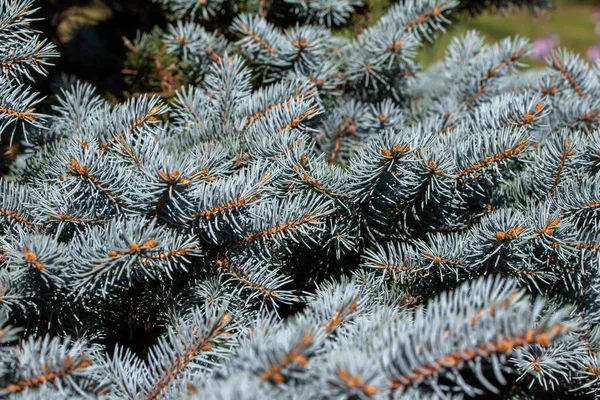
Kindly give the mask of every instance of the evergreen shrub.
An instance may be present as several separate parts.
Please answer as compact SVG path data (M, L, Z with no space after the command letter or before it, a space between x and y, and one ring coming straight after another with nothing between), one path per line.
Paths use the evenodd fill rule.
M465 11L522 7L540 11L545 2L429 0L403 0L393 5L379 21L351 39L337 33L364 6L357 0L301 0L246 2L219 0L161 0L172 24L141 35L130 43L128 84L139 94L114 107L84 81L64 88L49 113L37 111L42 98L29 85L42 77L58 52L33 29L34 0L0 0L0 125L3 136L19 132L27 143L0 183L0 397L14 399L456 399L466 397L520 399L600 398L600 65L590 65L564 49L552 53L544 70L519 71L530 49L526 39L512 37L490 45L475 31L452 41L443 60L424 71L415 60L417 51Z

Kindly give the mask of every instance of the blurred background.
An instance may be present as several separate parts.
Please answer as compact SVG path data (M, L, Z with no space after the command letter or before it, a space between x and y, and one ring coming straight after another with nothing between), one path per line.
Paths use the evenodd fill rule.
M509 36L519 35L529 38L534 45L532 57L527 60L530 68L544 66L544 57L557 47L565 47L591 61L600 60L600 0L553 0L551 9L546 11L545 15L533 16L526 10L520 10L509 14L503 15L486 11L471 18L462 18L448 27L448 34L439 36L432 45L425 48L421 52L419 59L426 66L442 58L446 48L453 37L458 36L471 29L475 29L483 33L490 42L494 42ZM369 9L366 17L345 31L345 35L353 35L352 30L359 30L377 20L393 2L390 0L364 0Z
M546 12L545 16L534 17L526 11L520 11L507 15L492 14L485 12L475 18L462 20L450 27L450 35L441 36L433 45L421 53L421 61L426 64L441 58L447 45L453 36L459 35L469 29L476 29L483 33L491 43L508 36L520 35L529 38L533 44L533 51L528 64L532 67L539 67L545 65L544 58L556 47L564 47L591 61L600 59L600 0L554 0L552 9ZM375 2L383 2L387 0L369 0Z

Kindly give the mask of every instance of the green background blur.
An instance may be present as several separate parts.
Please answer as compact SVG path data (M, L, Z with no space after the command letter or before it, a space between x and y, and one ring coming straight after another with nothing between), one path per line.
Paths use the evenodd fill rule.
M483 33L489 42L493 42L509 36L520 35L535 40L555 33L560 39L559 47L563 47L580 54L585 58L587 50L596 43L600 43L600 38L594 32L595 25L592 19L592 13L600 8L600 0L553 0L553 9L547 11L545 16L534 17L527 11L520 11L506 15L491 14L486 12L474 18L463 19L449 27L446 35L442 34L438 36L432 45L427 47L420 52L419 59L426 66L432 62L443 57L445 49L452 38L465 32L470 29L475 29ZM370 9L369 14L362 22L367 24L371 21L376 21L390 5L391 0L365 0ZM545 65L543 61L527 60L530 66L540 66ZM351 29L357 29L354 27L347 30L343 34L352 34Z
M486 13L470 20L464 20L452 25L448 35L443 35L438 38L433 45L421 52L420 59L425 64L442 57L446 47L453 36L459 35L469 29L476 29L483 33L491 43L509 36L519 35L529 37L532 41L555 33L559 39L559 47L564 47L585 57L588 49L595 44L600 42L600 38L594 32L595 25L591 15L600 8L600 1L585 0L555 0L553 9L547 11L545 15L535 17L526 11L521 11L508 15L493 15ZM537 66L545 65L544 61L529 60L528 65ZM368 0L376 2L383 2L387 0Z

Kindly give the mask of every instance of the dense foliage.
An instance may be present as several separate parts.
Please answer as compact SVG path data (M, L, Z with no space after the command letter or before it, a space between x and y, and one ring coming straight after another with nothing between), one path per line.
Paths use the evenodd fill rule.
M331 28L346 23L361 4L357 1L333 0L245 3L221 0L162 0L174 23L167 28L140 35L130 44L132 69L144 77L164 73L156 83L132 79L130 85L154 85L158 95L137 95L115 107L81 81L64 89L49 114L35 111L41 100L28 85L43 76L57 51L31 28L34 0L0 0L0 122L3 136L19 131L26 140L24 152L0 181L0 343L0 396L13 399L139 399L393 398L414 399L496 396L513 399L600 397L600 65L591 66L564 49L551 55L546 70L519 72L530 45L521 37L488 44L474 31L450 43L445 59L424 72L415 60L416 50L465 10L527 6L538 10L544 3L506 1L404 0L391 7L384 17L353 39L333 34ZM143 72L151 58L156 70ZM298 23L281 26L292 15Z

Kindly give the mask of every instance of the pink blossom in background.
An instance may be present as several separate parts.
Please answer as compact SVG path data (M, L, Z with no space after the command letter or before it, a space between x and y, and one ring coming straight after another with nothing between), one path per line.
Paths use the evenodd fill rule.
M600 43L590 47L587 51L587 58L589 61L593 61L600 60Z
M536 40L532 44L532 48L531 57L534 59L542 59L549 55L555 47L557 47L560 41L557 35L548 35L544 37Z

